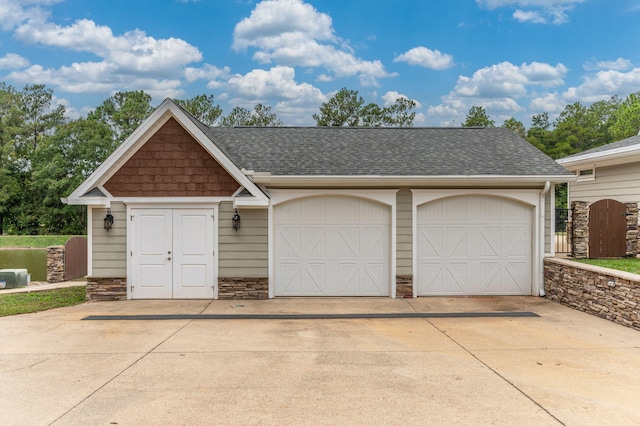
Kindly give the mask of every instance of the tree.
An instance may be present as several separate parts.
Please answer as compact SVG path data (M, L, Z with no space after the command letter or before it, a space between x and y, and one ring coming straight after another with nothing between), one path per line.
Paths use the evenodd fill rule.
M181 106L201 122L208 126L212 126L221 115L223 110L219 106L214 104L214 96L202 94L187 100L175 100L176 103Z
M489 118L483 106L472 106L467 115L465 121L462 125L464 127L495 127L494 121Z
M638 135L640 131L640 92L630 94L620 105L611 118L611 125L609 130L614 140L621 140L633 136Z
M23 90L20 97L20 107L23 111L24 115L24 121L22 125L22 134L24 141L24 148L33 151L37 150L37 146L45 134L49 134L54 131L56 127L64 122L65 107L62 105L52 108L53 94L53 89L48 89L43 85L27 85Z
M33 171L31 184L28 188L31 200L39 200L24 211L28 214L38 217L38 233L53 233L76 234L84 232L85 222L85 209L80 206L71 206L62 204L60 198L66 196L86 179L111 153L117 147L117 141L112 137L110 128L106 123L82 118L59 126L54 134L45 139L33 159Z
M9 213L10 207L15 201L16 195L21 191L15 176L16 168L15 137L21 128L22 118L22 113L19 107L19 94L12 86L8 86L4 83L0 83L0 236L4 231L5 218Z
M526 130L524 124L521 122L512 117L504 121L502 126L503 128L507 128L512 130L519 136L524 139L526 136Z
M411 111L418 105L415 101L404 97L398 97L395 102L395 103L384 109L384 119L385 125L392 127L412 127L416 115L415 111Z
M411 127L416 114L410 110L416 108L416 102L404 97L398 97L393 105L383 108L374 103L365 104L364 100L356 91L342 88L327 102L320 107L320 114L312 114L317 126L360 126L377 127L381 126L396 127Z
M151 105L151 96L143 91L129 91L125 92L118 92L113 96L107 99L92 112L88 114L88 119L93 120L101 121L105 123L110 127L115 140L121 143L152 113L154 109Z
M532 118L532 125L527 132L526 139L533 145L545 153L549 154L549 148L552 144L552 134L550 130L551 124L549 120L549 115L546 111L542 113L534 115Z
M327 102L322 104L320 108L320 114L313 114L313 118L318 126L357 126L362 124L362 115L364 103L364 99L358 95L357 91L342 88Z
M283 125L283 124L276 114L271 112L271 107L263 105L259 103L255 106L253 111L240 107L235 107L227 116L220 118L220 126L230 127L235 126L277 127Z
M606 144L613 141L609 131L611 117L619 103L616 96L607 101L599 101L587 107L578 102L566 106L556 121L553 132L555 145L548 145L549 153L553 158L559 158Z

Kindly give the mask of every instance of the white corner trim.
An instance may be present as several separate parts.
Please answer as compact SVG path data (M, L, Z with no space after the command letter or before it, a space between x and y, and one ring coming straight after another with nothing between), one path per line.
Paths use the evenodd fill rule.
M93 227L92 223L93 217L93 207L88 205L87 210L87 276L91 277L93 274Z

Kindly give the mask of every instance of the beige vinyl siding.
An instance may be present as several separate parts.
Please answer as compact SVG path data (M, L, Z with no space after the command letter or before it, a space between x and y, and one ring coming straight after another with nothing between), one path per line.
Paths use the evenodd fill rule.
M396 274L399 276L413 276L412 257L412 235L413 231L412 222L412 194L408 188L401 188L397 194L396 218L397 222L396 229Z
M636 202L640 201L640 163L631 163L622 165L603 167L597 167L595 170L595 179L579 182L574 182L570 183L569 193L570 201L583 201L591 203L603 199L613 199L620 202Z
M218 276L225 278L241 277L254 278L261 278L268 277L268 209L239 209L238 213L241 217L241 228L236 232L232 227L232 218L235 212L231 202L222 202L219 206L218 254L219 258L218 269Z
M114 224L111 230L107 231L104 228L104 218L107 213L107 208L92 208L92 220L91 224L92 242L92 267L91 276L103 278L123 278L127 276L126 265L126 206L122 203L111 203L111 212L114 217Z

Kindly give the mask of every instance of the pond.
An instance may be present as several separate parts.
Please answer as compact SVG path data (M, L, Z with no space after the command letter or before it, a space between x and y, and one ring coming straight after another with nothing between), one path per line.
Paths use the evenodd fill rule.
M47 275L47 249L0 249L0 269L27 269L29 274L31 275L31 281L46 281Z

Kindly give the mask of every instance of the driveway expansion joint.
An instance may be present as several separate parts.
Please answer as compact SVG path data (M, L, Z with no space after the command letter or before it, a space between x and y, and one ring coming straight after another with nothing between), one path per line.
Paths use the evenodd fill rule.
M168 314L146 315L92 315L82 318L82 320L162 320L221 320L244 319L304 320L315 319L399 319L422 318L530 318L540 317L534 312L437 312L430 313L410 312L408 313L355 313L333 314Z

